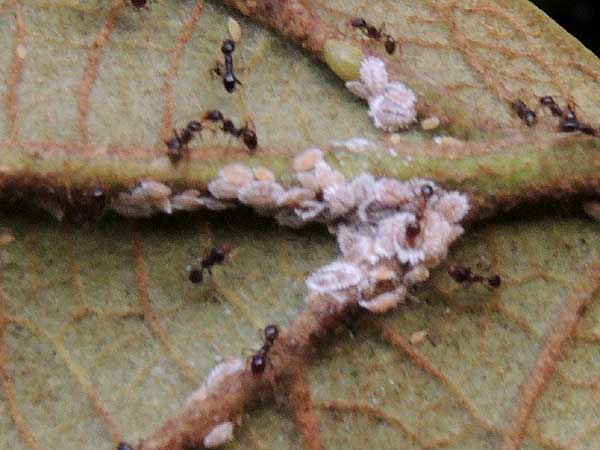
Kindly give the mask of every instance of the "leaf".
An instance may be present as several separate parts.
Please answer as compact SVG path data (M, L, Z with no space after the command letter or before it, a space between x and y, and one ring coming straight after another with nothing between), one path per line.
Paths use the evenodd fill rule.
M332 72L299 49L241 17L243 39L234 56L242 84L235 95L226 94L219 79L210 77L231 13L215 1L153 1L148 11L137 11L124 0L59 4L7 0L0 9L0 24L6 37L0 45L0 80L5 98L0 131L0 193L5 199L20 195L34 202L48 193L68 202L70 192L101 184L122 191L143 177L168 182L180 189L192 187L203 189L227 160L238 160L265 165L289 183L292 155L309 146L331 147L329 143L360 136L373 140L377 151L364 153L330 152L329 159L350 176L365 170L404 178L424 175L470 192L481 216L532 198L589 193L597 189L600 164L597 139L555 133L556 121L545 111L535 129L528 129L510 110L508 101L522 98L533 106L540 95L553 94L560 103L575 101L582 121L593 121L598 116L600 65L596 58L526 1L454 3L436 2L338 2L326 5L313 1L298 5L290 0L278 2L278 8L267 8L269 2L233 2L243 11L279 27L286 34L304 42L319 57L326 37L335 36L367 53L376 53L385 58L392 75L406 82L420 94L422 115L435 114L443 121L441 129L425 133L417 125L394 141L374 128L365 113L365 105L352 97ZM220 108L238 124L251 119L256 127L261 150L250 158L241 143L207 131L193 146L191 162L173 169L165 157L164 140L177 128L211 108ZM395 55L386 55L380 43L359 40L347 21L355 15L367 16L372 23L386 22L386 29L399 43ZM463 140L458 146L433 144L432 134L448 134Z
M146 177L167 182L175 188L202 187L231 159L267 166L289 183L291 158L297 151L313 145L327 147L329 160L349 176L364 171L401 177L426 176L471 192L478 217L529 199L590 193L598 186L598 139L555 134L555 121L545 114L531 131L508 112L507 101L516 95L533 104L538 96L550 93L562 103L575 99L581 119L592 121L598 115L598 60L527 3L521 1L460 4L441 1L363 4L280 1L278 14L299 7L286 23L238 1L237 6L292 38L320 58L326 37L342 37L344 42L384 56L392 73L419 91L422 115L437 114L444 124L435 133L455 135L464 141L458 147L433 145L431 135L416 127L401 135L397 144L371 126L362 103L352 98L332 72L292 44L240 17L244 39L235 56L243 88L230 97L209 74L232 12L214 2L155 0L148 11L134 11L126 1L53 3L7 0L0 5L0 26L7 37L0 42L0 89L5 101L0 109L0 195L3 200L22 197L31 202L50 194L66 202L77 190L101 184L117 192ZM0 228L0 449L111 448L122 438L134 443L155 431L181 404L218 361L227 356L251 355L259 345L258 330L268 323L288 324L304 309L305 276L337 255L334 242L320 227L291 233L241 211L223 216L190 216L134 224L111 217L89 229L60 225L35 215L1 211ZM381 320L364 320L336 337L307 371L307 385L300 379L256 411L249 411L229 448L531 448L598 448L596 403L598 324L598 225L581 218L556 215L498 221L475 227L450 257L487 273L500 273L503 283L494 293L477 286L457 289L440 268L414 302ZM175 128L215 106L239 123L249 117L256 125L262 149L251 158L239 143L208 133L193 146L191 163L172 168L165 159L163 139ZM201 287L190 285L185 267L217 241L232 243L236 251ZM375 24L385 19L400 44L396 54L388 58L377 43L361 41L347 28L347 18L366 14ZM376 151L364 155L331 150L329 142L361 135L375 141ZM302 41L303 19L315 20L312 41Z
M335 243L319 230L293 232L274 227L270 222L246 219L236 215L133 225L113 218L92 229L75 229L36 217L28 219L11 213L3 215L3 230L15 239L1 247L0 369L3 390L0 399L0 448L110 449L122 437L133 443L149 434L174 412L220 358L251 353L258 343L257 330L268 323L287 324L303 307L305 274L330 260L336 254ZM598 403L595 399L600 322L597 273L600 244L598 225L580 218L541 217L525 220L507 220L475 228L453 252L448 261L465 262L480 272L501 274L502 286L492 293L480 287L458 288L440 267L427 288L417 293L420 303L407 304L382 320L368 321L342 332L308 371L310 390L324 448L521 448L506 446L512 437L523 435L523 448L597 448ZM246 415L231 448L295 448L304 439L295 424L294 408L282 398ZM229 263L215 268L213 277L201 288L188 282L185 269L195 255L217 240L236 247ZM428 336L411 346L409 336L424 329Z

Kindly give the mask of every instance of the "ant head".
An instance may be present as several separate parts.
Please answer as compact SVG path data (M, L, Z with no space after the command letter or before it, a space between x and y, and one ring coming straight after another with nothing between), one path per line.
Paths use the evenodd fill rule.
M351 25L354 27L360 28L368 26L367 25L366 19L358 17L360 18L353 18L351 21Z
M270 324L265 327L264 331L264 335L265 341L272 344L277 337L279 333L279 329L277 325L273 324Z
M204 118L204 119L209 121L211 122L215 122L222 121L224 118L222 113L218 110L210 110L205 113Z
M223 41L223 43L221 49L223 54L231 54L235 49L235 45L234 41L230 39L227 39Z
M423 197L428 198L432 196L434 192L432 185L426 184L421 187L421 193Z
M107 192L105 188L99 187L92 187L88 191L87 190L86 197L95 202L100 203L106 201Z

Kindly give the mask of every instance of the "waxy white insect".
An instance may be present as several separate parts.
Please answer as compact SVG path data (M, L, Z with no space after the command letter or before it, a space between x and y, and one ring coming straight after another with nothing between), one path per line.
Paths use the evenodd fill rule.
M232 422L223 422L211 429L209 433L205 436L202 443L204 447L208 448L212 448L220 446L232 440L233 440L233 430L234 426Z

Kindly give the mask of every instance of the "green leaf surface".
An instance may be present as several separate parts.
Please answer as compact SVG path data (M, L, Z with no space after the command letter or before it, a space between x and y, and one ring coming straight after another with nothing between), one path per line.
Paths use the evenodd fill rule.
M0 398L0 449L111 449L121 437L133 442L148 435L182 404L193 388L222 357L249 355L259 342L257 331L268 323L287 324L304 306L304 276L336 255L335 243L320 229L292 233L264 221L248 221L243 215L133 224L112 218L93 229L75 229L39 218L4 213L2 232L4 244L1 249L0 367L3 389ZM597 287L600 235L598 225L584 219L546 216L528 220L508 220L476 227L453 251L448 260L464 262L481 272L501 274L502 286L492 293L479 286L457 287L440 267L426 288L416 293L421 302L407 304L385 318L363 323L340 334L307 371L323 448L446 449L516 448L539 449L571 448L590 449L599 447L597 428L600 403L596 400L600 327ZM249 411L229 448L293 449L304 439L294 424L294 407L282 399L265 403L258 412ZM229 263L214 269L214 276L199 288L186 279L185 265L215 241L231 243L236 248ZM505 447L515 435L522 436L522 447ZM411 345L411 336L424 329L426 338Z

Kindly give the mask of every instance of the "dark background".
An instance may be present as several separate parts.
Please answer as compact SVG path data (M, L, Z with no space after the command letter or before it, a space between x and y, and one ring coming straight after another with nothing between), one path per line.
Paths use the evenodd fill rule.
M531 0L536 5L584 44L589 49L593 51L596 55L600 56L600 0Z

